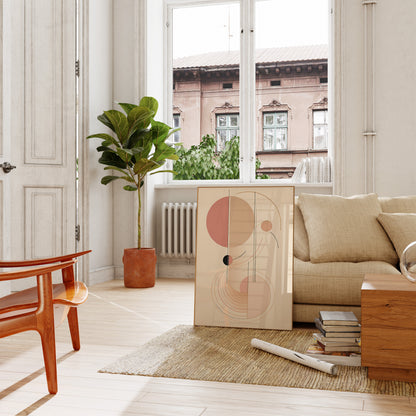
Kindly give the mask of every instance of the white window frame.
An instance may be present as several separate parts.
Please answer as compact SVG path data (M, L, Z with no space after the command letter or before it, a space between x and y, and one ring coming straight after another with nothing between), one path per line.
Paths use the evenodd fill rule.
M328 132L328 110L326 109L313 109L312 112L312 145L314 150L327 150L328 148L328 141L329 137ZM325 131L325 137L326 147L317 147L316 145L315 126L324 127ZM315 123L315 114L318 112L323 112L326 123Z
M271 151L288 150L288 111L286 110L280 111L266 111L262 112L263 122L263 151ZM265 142L265 135L266 131L273 131L274 141L277 142L277 132L281 130L285 130L286 134L285 146L282 148L273 147L275 148L266 149ZM277 117L277 113L282 113L286 115L286 123L284 126L280 125L275 122L271 125L266 125L265 120L267 116L273 116L274 121Z
M216 127L215 129L216 133L217 151L221 151L225 149L220 147L219 131L225 131L227 136L223 146L235 136L239 136L239 132L240 120L238 113L215 113L216 121ZM225 117L227 121L225 126L219 126L219 117ZM230 121L232 117L237 117L237 126L231 126ZM232 135L231 134L232 131L236 131L236 134Z
M255 161L256 143L249 138L256 137L257 121L256 98L256 76L254 51L255 53L255 18L256 0L164 0L164 43L165 47L164 56L164 76L165 94L164 98L165 108L165 114L172 114L173 102L173 80L172 73L173 51L172 40L173 36L172 25L173 9L180 7L191 7L217 4L240 3L240 112L240 124L239 128L240 136L240 178L236 180L222 180L208 181L200 180L178 181L173 180L171 174L166 175L166 183L170 185L177 185L181 187L210 184L227 185L228 182L232 184L268 184L282 184L286 180L278 179L272 179L266 180L256 179ZM330 38L333 33L332 16L329 15L330 25ZM328 142L329 148L333 130L328 126L329 135ZM333 8L332 0L328 0L328 10ZM333 46L329 39L330 56L333 52ZM331 75L328 80L331 84ZM328 90L332 85L328 84Z
M172 127L175 129L180 127L181 125L180 119L181 117L180 113L174 113L172 117ZM180 130L179 130L172 134L173 143L178 144L176 143L180 143L181 134Z

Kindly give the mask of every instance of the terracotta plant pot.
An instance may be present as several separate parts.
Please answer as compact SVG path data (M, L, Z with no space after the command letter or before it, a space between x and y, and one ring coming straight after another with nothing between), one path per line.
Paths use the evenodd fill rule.
M123 262L124 266L124 286L130 288L142 288L153 287L155 284L155 277L156 255L154 248L130 248L124 250Z

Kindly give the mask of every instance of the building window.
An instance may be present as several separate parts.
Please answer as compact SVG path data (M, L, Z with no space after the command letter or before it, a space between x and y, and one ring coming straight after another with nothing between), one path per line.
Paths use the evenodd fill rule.
M328 148L328 110L313 110L313 149L319 150Z
M288 115L287 111L280 111L278 112L267 112L263 113L263 151L274 150L287 150L288 120Z
M227 142L233 137L239 135L239 114L216 114L216 128L217 146L217 150L220 151L224 150L226 142Z
M179 128L180 126L180 114L174 114L173 117L173 129ZM180 130L173 133L173 142L175 143L179 143L180 141Z

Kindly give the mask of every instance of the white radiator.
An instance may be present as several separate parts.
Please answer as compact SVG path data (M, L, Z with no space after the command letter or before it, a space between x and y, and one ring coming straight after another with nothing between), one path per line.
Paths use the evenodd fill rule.
M160 255L166 257L187 258L191 258L195 257L196 249L196 219L197 203L167 203L162 203L161 228L161 250Z

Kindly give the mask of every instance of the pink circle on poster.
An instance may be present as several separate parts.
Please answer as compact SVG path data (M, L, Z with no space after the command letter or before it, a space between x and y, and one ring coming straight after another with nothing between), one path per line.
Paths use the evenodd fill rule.
M206 224L209 235L217 244L223 247L234 247L242 244L249 238L253 231L254 227L254 214L252 209L248 203L240 198L232 196L222 198L216 201L210 208L207 215Z
M261 223L261 229L266 232L270 231L271 229L272 231L272 225L271 221L267 220L266 220Z

